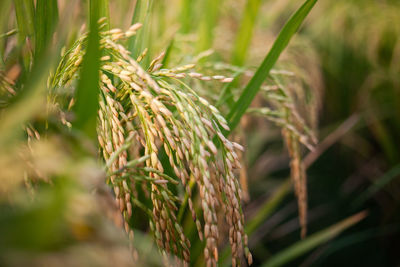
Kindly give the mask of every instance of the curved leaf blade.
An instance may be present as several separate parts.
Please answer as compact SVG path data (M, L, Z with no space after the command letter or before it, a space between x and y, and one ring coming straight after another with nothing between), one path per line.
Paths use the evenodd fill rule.
M338 223L312 235L305 239L298 242L286 249L280 252L271 258L267 263L262 266L264 267L274 267L281 266L316 247L319 245L328 241L336 236L346 229L357 223L366 217L367 213L366 211L363 211L343 220Z
M304 20L318 0L307 0L295 13L284 26L264 60L257 70L255 74L245 88L240 97L236 102L227 117L230 125L231 131L234 130L239 123L241 118L244 114L259 90L261 85L268 76L270 71L278 59L280 55L287 46L292 37L298 30ZM224 133L228 135L228 132Z

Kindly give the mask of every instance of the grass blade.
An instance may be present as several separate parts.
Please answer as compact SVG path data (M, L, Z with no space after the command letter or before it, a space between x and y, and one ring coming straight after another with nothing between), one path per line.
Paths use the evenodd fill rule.
M181 26L180 31L185 34L190 32L192 24L192 13L194 0L181 0L180 7L181 5L180 14L180 20Z
M132 36L129 41L129 51L131 51L133 58L137 58L143 51L147 46L150 41L150 13L152 6L153 0L137 0L132 18L132 24L140 22L144 25L140 30L137 35ZM148 60L147 56L144 62Z
M29 37L33 36L34 32L34 5L32 0L14 0L14 3L16 16L18 28L18 39L20 44L24 43L27 37Z
M133 15L132 14L131 24L138 23L141 19L141 15L142 5L143 0L137 0L135 4ZM134 35L129 39L128 44L128 50L132 52L134 51L134 49L136 41L136 35Z
M336 236L346 229L353 225L357 223L366 217L367 213L364 211L362 211L328 228L314 234L303 240L296 243L288 248L284 250L272 257L270 259L267 263L262 266L267 267L274 267L281 266L285 264L299 256L309 251L319 245L328 241Z
M169 44L165 52L165 54L163 58L161 63L164 69L165 68L168 66L168 65L171 54L171 52L173 48L175 41L175 37L173 37L169 43Z
M317 1L318 0L307 0L288 21L282 29L269 52L251 80L247 85L240 97L231 110L227 117L232 132L239 123L241 118L244 114L254 98L263 82L267 77L271 69L274 65L282 52L286 47L293 36L297 31L302 23Z
M248 221L245 229L247 234L250 236L269 216L277 207L282 201L287 194L289 193L292 188L291 187L291 181L292 180L288 179L282 183L279 187L280 188L276 189L271 197L260 209L252 219Z
M213 42L214 38L214 28L217 23L220 4L222 0L207 0L203 2L204 6L204 11L206 11L202 15L201 21L199 26L197 46L197 51L200 52L208 49L212 47Z
M39 0L36 2L35 23L35 56L36 60L41 57L52 37L55 28L58 22L58 9L57 0Z
M14 0L14 4L17 23L18 31L18 42L20 46L24 46L27 44L27 40L31 39L34 35L34 5L33 0ZM31 53L26 53L25 55L21 55L23 63L24 69L27 70L29 69L31 60Z
M309 258L304 261L301 266L310 266L312 263L312 266L320 266L321 260L329 256L338 251L342 250L351 246L357 245L362 242L367 242L373 238L382 237L392 235L398 233L400 229L398 225L386 225L383 229L377 228L372 228L347 235L332 242L325 247L321 247L313 253L311 254ZM315 259L313 256L314 253L319 255Z
M83 60L83 64L76 94L76 104L74 108L76 119L74 125L75 128L84 131L90 138L95 138L96 134L96 130L97 112L99 104L98 98L99 90L99 79L100 57L101 53L99 43L100 42L99 31L97 21L100 14L100 8L99 1L95 0L91 0L89 3L90 7L90 30L88 38L88 45Z
M244 12L243 17L241 21L239 30L237 34L232 56L232 64L237 66L241 66L244 64L250 42L252 38L253 30L258 13L259 8L262 0L247 0L246 6Z
M109 18L110 17L109 10L109 0L100 0L99 3L99 18L106 17L108 22L109 20L110 22Z
M6 43L5 41L10 32L8 26L8 22L9 20L7 16L2 16L4 17L0 17L0 29L1 33L0 42L0 68L4 68L5 63L5 59L4 55L5 53ZM12 4L11 1L0 1L0 10L3 10L4 13L7 14L11 13L12 8Z
M369 186L367 190L363 193L354 201L353 206L353 207L357 207L361 205L367 200L379 191L389 183L395 178L398 178L400 174L400 164L397 164L391 169L387 172L381 177L375 180L373 184Z

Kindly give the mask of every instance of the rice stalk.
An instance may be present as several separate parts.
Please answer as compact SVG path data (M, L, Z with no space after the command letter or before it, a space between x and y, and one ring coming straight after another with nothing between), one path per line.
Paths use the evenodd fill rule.
M232 250L232 266L239 266L243 253L251 264L251 255L247 247L247 236L244 232L244 223L241 205L241 189L233 172L240 167L237 151L244 149L240 145L227 139L222 133L222 129L229 131L227 123L219 111L205 99L201 97L185 83L184 77L196 78L204 81L215 80L228 83L232 79L224 76L207 76L191 71L194 65L187 65L166 70L161 68L162 54L153 60L146 71L139 63L144 54L135 60L122 44L140 28L141 24L134 24L126 31L116 29L100 31L100 47L104 55L101 59L100 84L101 93L97 132L102 156L107 165L108 180L114 191L116 201L124 218L124 227L130 238L135 238L131 220L135 215L135 208L143 209L149 218L149 226L159 247L166 259L166 265L170 264L166 255L170 253L176 256L176 260L186 266L190 261L190 244L176 218L178 209L183 201L173 192L172 188L181 187L188 195L188 206L198 230L199 238L205 241L204 256L208 266L216 266L218 259L218 247L219 233L217 212L224 211L229 228L229 239ZM64 54L53 79L53 87L73 86L73 81L77 78L87 42L86 33ZM193 179L196 183L200 196L202 214L197 214L193 202L192 190L188 184ZM165 173L160 154L164 150L175 175L170 176ZM151 206L147 206L139 199L137 190L141 190L151 199ZM139 255L133 250L134 259Z

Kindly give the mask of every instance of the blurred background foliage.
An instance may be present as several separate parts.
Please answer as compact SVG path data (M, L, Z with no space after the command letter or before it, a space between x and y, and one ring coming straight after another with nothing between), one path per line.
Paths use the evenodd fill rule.
M396 0L337 0L318 2L273 69L234 136L246 147L245 159L247 171L241 175L248 184L248 198L244 204L250 248L256 266L396 266L400 264L397 254L400 249L400 178L400 3ZM0 72L2 85L0 95L0 266L41 266L46 265L89 266L131 265L129 248L122 231L114 226L113 201L109 191L103 184L105 177L101 163L96 159L96 146L78 132L65 131L59 124L60 114L54 109L46 109L46 79L59 59L61 47L71 45L79 35L83 23L88 22L87 1L51 1L48 9L40 7L41 0L31 7L28 1L0 1ZM216 104L223 114L227 114L243 88L251 78L286 21L299 8L299 1L289 0L210 0L132 1L109 1L109 9L100 13L110 15L110 26L127 29L132 22L141 22L145 25L129 45L136 56L148 48L143 64L147 64L162 51L166 51L163 66L173 66L196 62L196 71L210 75L215 73L236 77L231 86L226 88L215 82L192 81L190 86ZM305 122L292 124L310 141L315 134L319 140L312 152L303 147L302 152L308 179L308 237L301 241L296 200L289 182L290 160L277 122L283 111L276 106L277 99L300 114ZM154 256L152 242L138 232L139 253L157 267L162 261ZM191 235L192 255L201 255L200 242ZM220 258L220 266L229 265L225 252ZM287 95L270 93L280 87ZM222 92L226 92L223 103L218 104ZM26 178L35 177L33 185ZM201 258L192 265L202 265ZM33 145L35 156L30 154Z
M317 66L321 76L321 81L315 78L308 80L310 84L322 89L322 105L319 114L319 136L321 153L308 169L309 215L309 225L311 233L345 216L356 210L369 209L369 215L362 223L348 231L344 235L320 247L308 255L292 263L294 265L339 266L394 266L399 263L395 253L399 248L398 238L399 216L399 158L399 107L400 94L399 74L400 30L398 23L399 1L320 1L314 8L301 31L287 51L304 55ZM283 245L295 242L295 222L289 214L293 213L293 203L287 198L281 205L260 230L264 237L256 240L263 240L264 246L259 244L260 255L273 254L280 250ZM248 182L258 191L268 190L275 179L285 175L285 170L272 162L278 158L272 155L260 165L271 169L262 182ZM296 1L264 1L263 14L280 14L282 21L296 5ZM278 28L283 24L267 15L259 18L259 29ZM251 170L257 170L257 162L262 158L258 155ZM272 153L265 148L273 146L273 142L267 142L264 148L266 153ZM313 71L306 67L302 69L310 75ZM263 176L265 169L260 167L259 176ZM275 190L270 189L272 197ZM258 46L254 38L254 47ZM317 56L311 58L310 53ZM326 146L332 141L331 146ZM253 196L257 193L249 193Z

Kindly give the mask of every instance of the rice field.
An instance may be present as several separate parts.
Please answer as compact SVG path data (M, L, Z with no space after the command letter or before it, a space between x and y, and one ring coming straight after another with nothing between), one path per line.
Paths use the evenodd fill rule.
M263 0L119 0L12 0L2 0L0 7L0 266L397 266L400 235L399 206L400 178L400 2L393 0L282 1Z

